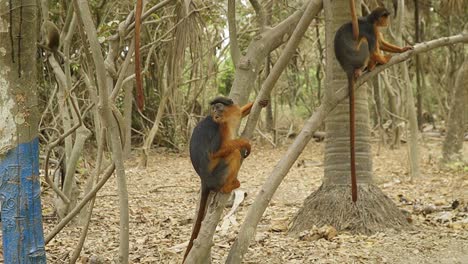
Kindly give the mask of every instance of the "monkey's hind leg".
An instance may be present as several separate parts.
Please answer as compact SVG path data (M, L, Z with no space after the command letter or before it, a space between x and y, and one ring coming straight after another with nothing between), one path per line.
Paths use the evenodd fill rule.
M237 150L232 153L232 154L228 156L226 162L229 164L228 175L226 179L225 183L221 189L220 188L220 192L224 193L228 193L233 192L231 191L240 187L240 183L237 178L241 163L241 154L239 150Z
M368 70L370 71L374 69L377 63L381 65L388 63L388 62L392 57L392 55L384 55L376 53L374 53L373 55L372 53L368 66Z

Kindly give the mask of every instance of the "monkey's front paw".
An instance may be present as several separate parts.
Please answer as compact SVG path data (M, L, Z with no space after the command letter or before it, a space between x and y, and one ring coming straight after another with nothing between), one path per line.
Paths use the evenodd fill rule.
M249 156L251 152L250 149L244 148L242 149L241 150L241 154L244 159L248 157Z
M267 106L269 104L269 100L267 99L262 99L264 100L260 100L258 103L262 108Z
M402 48L403 50L403 52L410 50L414 50L414 47L412 46L407 46Z

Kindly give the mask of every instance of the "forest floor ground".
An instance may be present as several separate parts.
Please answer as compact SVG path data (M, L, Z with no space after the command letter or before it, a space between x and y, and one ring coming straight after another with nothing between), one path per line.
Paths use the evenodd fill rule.
M320 186L323 175L323 155L324 143L310 142L275 194L258 227L256 237L244 259L244 263L392 263L468 263L468 172L461 167L440 168L438 161L440 157L441 141L425 138L421 144L421 177L413 182L409 182L407 150L407 144L395 151L373 143L373 162L375 182L399 207L410 213L413 229L401 232L389 231L368 236L339 233L336 237L308 239L289 235L286 230L306 197ZM165 150L154 150L148 161L148 169L138 168L138 152L126 164L127 169L130 212L130 263L181 263L185 244L190 236L196 205L198 201L199 181L191 166L187 152L175 153ZM241 187L248 195L237 211L235 217L239 225L230 227L226 232L216 232L212 253L213 263L223 263L240 225L256 194L286 150L290 142L286 142L283 147L273 148L266 143L254 142L252 155L245 160L239 176ZM119 244L119 217L117 187L114 175L98 194L88 236L79 263L116 263ZM77 245L81 227L69 225L47 245L48 263L68 263L67 257ZM50 189L43 188L46 196L43 200L45 235L59 222L56 218L46 216L54 213ZM460 204L454 211L449 208L456 199ZM468 142L465 142L464 151L468 151Z

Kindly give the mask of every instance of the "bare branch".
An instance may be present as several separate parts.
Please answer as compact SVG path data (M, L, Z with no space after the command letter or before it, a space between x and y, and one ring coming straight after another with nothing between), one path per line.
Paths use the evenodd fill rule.
M82 200L78 205L76 205L74 209L53 228L50 232L45 239L45 244L49 243L60 231L78 214L81 210L97 193L104 185L110 177L114 171L116 165L112 164L106 168L103 177L97 184Z

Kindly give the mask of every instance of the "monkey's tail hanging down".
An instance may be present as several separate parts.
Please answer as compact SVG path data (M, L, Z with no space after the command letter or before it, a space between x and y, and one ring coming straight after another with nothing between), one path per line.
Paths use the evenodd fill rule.
M356 79L358 77L360 70L355 70L347 74L348 79L349 101L349 114L350 136L350 156L351 178L352 200L355 203L357 200L357 186L355 158L355 100L354 91ZM354 0L350 0L351 19L353 35L354 40L358 43L359 41L359 26L355 7Z
M184 263L193 245L194 240L196 239L199 233L201 226L202 221L203 221L207 204L208 198L210 191L207 187L202 187L201 192L200 205L198 211L198 212L191 236L190 240L184 255L182 264L183 263Z
M350 157L351 175L351 179L352 201L355 203L357 200L357 187L356 170L355 147L355 95L354 88L356 80L356 76L353 74L348 74L348 79L349 101L349 111L350 143Z

